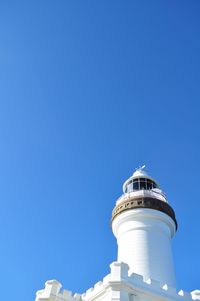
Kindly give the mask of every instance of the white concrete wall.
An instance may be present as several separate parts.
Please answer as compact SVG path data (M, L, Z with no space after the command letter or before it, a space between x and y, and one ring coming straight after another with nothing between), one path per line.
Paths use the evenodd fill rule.
M130 268L130 273L133 272L143 276L146 280L150 278L169 285L175 287L175 277L171 246L171 238L175 232L175 223L169 216L164 213L152 209L148 209L136 209L124 211L115 218L112 225L113 231L117 239L118 247L118 261L124 262L128 264Z

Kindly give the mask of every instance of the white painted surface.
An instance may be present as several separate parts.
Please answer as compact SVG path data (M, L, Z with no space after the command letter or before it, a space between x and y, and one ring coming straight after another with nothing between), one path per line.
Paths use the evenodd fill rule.
M45 289L38 291L36 295L36 301L188 301L199 300L198 297L199 291L195 291L191 293L186 292L182 290L177 294L176 288L165 285L152 279L145 280L141 275L134 274L130 275L127 264L119 262L113 262L110 266L110 273L83 294L74 294L70 291L62 290L61 284L55 280L46 282Z
M115 218L112 224L113 232L117 239L118 247L118 261L127 263L130 268L130 273L133 272L143 276L146 280L149 278L156 280L164 284L175 287L175 278L172 254L171 245L171 239L175 232L175 223L169 216L164 213L151 209L141 208L143 209L135 209L124 211Z

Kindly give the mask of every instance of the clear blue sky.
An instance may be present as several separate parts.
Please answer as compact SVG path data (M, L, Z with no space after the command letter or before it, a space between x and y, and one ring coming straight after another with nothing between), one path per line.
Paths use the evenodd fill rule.
M159 181L176 213L180 227L173 242L173 247L178 287L189 291L199 287L200 269L199 260L200 198L199 194L200 180L199 172L200 168L200 128L199 124L200 108L200 0L138 1L37 0L32 1L1 1L0 6L0 199L1 203L0 218L0 237L1 299L20 301L34 300L36 290L43 288L45 280L55 278L63 283L64 287L75 292L82 292L104 277L109 271L109 264L116 259L117 251L116 242L109 225L112 207L122 192L122 184L138 166L145 163L151 175Z

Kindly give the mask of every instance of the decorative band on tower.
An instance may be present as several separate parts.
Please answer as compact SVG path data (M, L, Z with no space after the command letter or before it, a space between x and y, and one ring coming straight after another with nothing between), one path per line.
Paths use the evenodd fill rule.
M117 205L115 207L112 212L112 217L111 221L113 221L116 216L125 211L128 210L136 209L141 208L145 208L157 210L162 212L170 216L174 221L176 225L176 231L178 226L175 215L175 213L171 206L169 204L162 201L158 199L150 197L136 197L138 198L133 197L129 197L129 199L124 201Z

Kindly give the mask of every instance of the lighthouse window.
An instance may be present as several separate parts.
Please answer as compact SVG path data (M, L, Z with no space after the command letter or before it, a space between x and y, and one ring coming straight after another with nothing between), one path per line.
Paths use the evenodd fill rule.
M138 179L130 180L127 184L125 190L126 193L128 193L132 191L141 190L150 190L154 188L156 188L158 187L156 183L149 179L143 178L136 178Z
M132 182L128 182L130 183L127 185L127 191L129 192L133 190L133 187Z
M140 182L140 188L141 190L146 189L146 179L142 179L141 177Z
M151 183L153 184L153 188L157 188L157 185L155 183Z
M153 189L152 188L152 183L148 178L147 180L147 190Z
M133 181L133 190L139 190L139 182L140 181L137 180Z

